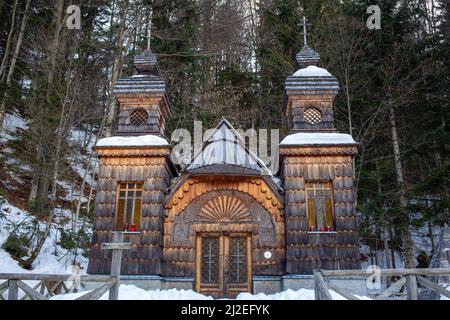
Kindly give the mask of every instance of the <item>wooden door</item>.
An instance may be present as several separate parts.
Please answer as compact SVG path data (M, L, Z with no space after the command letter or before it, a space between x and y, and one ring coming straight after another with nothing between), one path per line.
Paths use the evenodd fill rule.
M197 238L196 281L196 290L202 294L211 295L216 298L223 297L233 298L241 292L251 292L251 237L246 234L223 234L201 234Z

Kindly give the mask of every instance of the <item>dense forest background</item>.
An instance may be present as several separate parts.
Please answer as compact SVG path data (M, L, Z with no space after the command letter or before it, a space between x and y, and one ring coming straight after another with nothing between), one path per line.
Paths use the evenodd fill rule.
M0 145L0 197L30 212L46 225L32 224L30 232L10 240L7 249L15 255L24 267L30 267L48 237L57 209L65 208L72 212L72 219L92 218L96 167L92 146L98 139L111 134L117 107L110 89L118 79L132 73L132 58L146 46L149 21L152 16L152 50L158 57L175 113L168 124L167 137L176 128L193 129L193 120L202 120L204 129L214 127L223 115L238 128L281 128L283 135L288 133L286 121L281 111L284 79L296 70L295 55L303 45L302 29L299 24L303 16L307 16L310 24L308 33L309 45L321 54L321 64L339 79L341 86L335 109L336 125L339 131L352 134L359 145L355 168L361 243L364 247L362 260L385 267L398 267L399 263L410 266L436 264L445 225L450 219L449 107L450 99L450 2L446 0L335 0L238 0L132 0L126 1L0 0L0 123L3 127ZM64 235L67 247L88 246L89 238L76 221ZM374 4L381 7L381 30L369 30L366 25L367 7ZM67 7L73 4L80 6L82 16L80 30L66 28ZM17 242L29 246L27 254L21 254ZM22 122L21 126L8 129L11 122Z

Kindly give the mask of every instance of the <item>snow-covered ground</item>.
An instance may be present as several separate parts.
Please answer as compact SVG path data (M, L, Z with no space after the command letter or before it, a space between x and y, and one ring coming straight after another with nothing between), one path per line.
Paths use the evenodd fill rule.
M17 130L21 129L22 130L26 130L28 127L27 123L18 113L14 113L12 114L6 113L4 117L3 125L3 129L0 133L0 141L6 142L7 141L13 139L13 136Z
M119 300L212 300L212 296L206 296L195 292L191 290L180 290L176 289L164 290L144 290L132 285L121 285L119 291ZM268 295L261 293L255 295L248 293L242 293L237 296L236 300L315 300L314 290L306 289L293 290L289 289L288 290L274 294ZM73 300L87 293L88 292L77 292L79 293L74 293L55 296L50 299L54 300ZM334 300L345 300L347 299L332 291L331 294ZM100 300L108 300L108 293L105 293ZM356 297L362 300L370 300L370 298L362 296L358 296Z
M17 261L12 258L5 250L1 248L8 237L13 230L19 233L26 232L26 227L33 223L35 218L27 212L16 207L4 200L0 200L5 202L0 204L0 273L72 273L73 254L59 245L60 237L59 228L69 229L71 226L71 210L57 209L55 213L55 222L52 226L49 237L45 241L43 248L32 266L32 270L27 270L20 267ZM82 249L77 252L77 260L81 265L86 270L88 260L82 254ZM84 227L87 232L91 232L91 226L89 222L81 219L78 222L78 228ZM44 230L45 224L39 221L40 229Z

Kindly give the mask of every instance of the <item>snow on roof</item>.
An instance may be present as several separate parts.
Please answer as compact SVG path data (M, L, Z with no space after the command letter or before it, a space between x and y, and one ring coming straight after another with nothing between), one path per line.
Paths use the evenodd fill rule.
M280 145L340 145L357 144L354 140L351 135L347 134L338 133L320 132L311 133L305 132L301 132L293 134L287 136L281 141Z
M134 147L157 146L168 146L169 144L166 139L153 135L144 135L142 136L116 136L112 137L104 138L98 141L96 145L98 147Z
M311 65L305 68L301 69L300 69L293 74L293 76L298 77L328 77L328 76L332 77L332 75L325 69Z

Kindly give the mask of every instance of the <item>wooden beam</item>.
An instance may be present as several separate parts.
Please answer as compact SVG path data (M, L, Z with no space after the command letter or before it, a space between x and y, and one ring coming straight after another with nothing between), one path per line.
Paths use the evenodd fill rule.
M42 283L44 281L39 281L41 282L37 282L39 283L32 288L35 290L37 290ZM25 295L19 300L26 300L30 297L29 295Z
M407 300L418 300L418 291L417 280L415 275L407 275L406 278L407 298Z
M35 300L49 300L44 296L42 295L38 292L23 282L21 281L17 281L17 286L21 289L28 295Z
M18 300L18 288L17 281L19 280L14 280L10 279L12 280L8 280L8 300Z
M7 290L8 286L8 281L4 281L1 285L0 283L0 294L4 292L3 291Z
M342 289L337 286L327 279L325 281L328 287L329 288L333 291L342 296L348 300L359 300L358 298Z
M121 268L122 258L122 251L126 249L131 249L131 243L123 243L124 235L122 232L113 232L113 243L107 245L117 245L116 247L112 246L112 255L110 275L113 281L110 287L109 296L109 300L118 300L119 295L120 279ZM125 246L128 245L129 247Z
M114 284L113 282L109 282L104 284L98 288L89 292L86 294L81 296L74 300L97 300L101 298L105 292L107 292Z
M101 245L101 249L108 250L123 250L132 249L132 244L130 243L102 243Z
M374 299L375 300L382 300L386 299L391 295L395 293L398 293L406 283L406 279L407 278L403 277L401 278L395 282L390 286Z
M4 290L5 292L8 288L8 281L4 281L1 285L0 283L0 300L5 300L5 298L3 296Z
M323 276L320 270L315 270L314 273L314 284L315 296L315 300L333 300L331 295L324 280Z
M442 295L448 298L450 298L450 291L449 291L437 284L421 276L417 276L417 281L422 285L429 288L437 293Z
M380 272L380 276L396 276L417 275L421 275L425 276L430 275L450 275L450 268L431 268L425 269L383 269L379 270ZM367 276L373 273L365 270L321 270L324 277L343 276Z
M68 281L73 280L73 274L41 274L9 273L0 273L0 279L13 280L32 280L39 281L37 280L52 281ZM109 275L80 275L80 281L89 282L106 282L110 281Z

